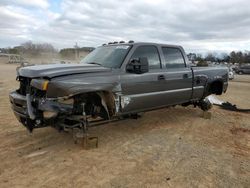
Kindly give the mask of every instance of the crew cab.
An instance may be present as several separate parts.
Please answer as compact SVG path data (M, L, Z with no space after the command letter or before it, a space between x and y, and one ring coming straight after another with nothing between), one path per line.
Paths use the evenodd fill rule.
M89 54L78 64L58 64L29 66L21 68L17 71L17 79L20 83L20 87L9 95L13 111L19 121L27 128L31 131L35 128L50 126L60 129L71 128L77 128L86 130L86 126L90 126L90 122L95 120L102 121L109 121L152 110L177 105L181 105L185 106L191 104L199 106L203 110L208 110L209 106L206 97L211 94L220 95L226 91L228 86L228 68L224 67L191 67L183 48L177 45L158 44L154 43L115 42L103 45L97 48Z

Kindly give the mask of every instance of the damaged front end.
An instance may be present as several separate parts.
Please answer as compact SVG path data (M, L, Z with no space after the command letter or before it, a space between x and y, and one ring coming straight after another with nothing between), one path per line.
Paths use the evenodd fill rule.
M20 87L18 90L11 92L9 96L13 111L18 120L31 132L35 128L39 128L49 126L56 126L61 119L68 115L71 115L73 111L74 101L71 97L49 98L46 97L46 93L48 86L49 80L41 79L33 79L22 77L17 77L20 83Z
M77 128L85 130L88 125L88 119L101 120L110 120L117 112L117 106L116 101L112 92L90 92L69 94L66 96L58 96L60 91L54 91L55 97L52 96L51 88L59 87L55 83L51 84L51 81L47 79L32 79L19 76L18 79L20 83L20 87L18 90L11 92L9 96L13 111L17 118L31 133L33 129L49 126L53 127L59 130L72 129Z

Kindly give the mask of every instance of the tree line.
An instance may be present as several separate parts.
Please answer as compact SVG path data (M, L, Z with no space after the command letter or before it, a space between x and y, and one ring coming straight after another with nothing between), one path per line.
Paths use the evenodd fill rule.
M58 52L51 44L47 43L34 43L31 41L27 41L29 42L22 43L21 45L13 47L14 48L7 47L9 48L2 48L1 51L2 53L15 54L24 54L34 56L42 55L44 53L56 53Z
M76 52L79 53L79 51L84 51L89 53L90 52L94 50L96 48L91 47L87 47L67 48L61 49L59 52L52 44L48 43L33 43L32 41L28 41L26 42L21 44L21 45L13 47L14 48L7 47L9 48L1 48L0 51L2 53L14 54L18 54L23 55L23 54L33 56L41 56L44 54L48 53L52 54L54 53L58 53L63 57L74 56Z
M234 63L242 64L246 64L250 63L250 52L248 51L244 52L240 51L232 51L232 52L228 54L226 53L216 54L218 53L209 53L203 56L202 54L190 53L188 55L189 60L192 61L202 62L206 62L210 61L211 62L215 62L219 63L224 62L231 63L236 64Z

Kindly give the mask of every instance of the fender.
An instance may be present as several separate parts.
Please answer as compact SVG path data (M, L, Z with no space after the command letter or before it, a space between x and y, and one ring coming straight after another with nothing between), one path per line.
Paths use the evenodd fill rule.
M81 75L73 75L69 76L58 78L53 79L49 82L47 92L47 97L50 98L54 98L68 96L72 96L84 93L103 91L107 91L115 93L117 92L121 92L121 86L119 81L120 79L118 75L109 76L103 75L98 75L89 77Z

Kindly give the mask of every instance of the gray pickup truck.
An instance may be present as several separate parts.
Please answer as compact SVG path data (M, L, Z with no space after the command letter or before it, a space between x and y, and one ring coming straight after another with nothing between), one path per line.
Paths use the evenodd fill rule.
M228 69L221 67L190 67L186 54L181 46L151 43L116 42L103 45L97 48L88 55L78 64L58 64L31 66L20 68L17 72L17 79L20 83L20 87L9 95L12 108L18 120L30 131L36 128L51 126L61 130L72 128L77 128L84 130L96 122L105 122L132 116L139 113L170 106L181 105L185 106L191 104L195 106L199 106L202 110L208 110L209 102L204 98L211 94L220 95L227 90L228 84Z

